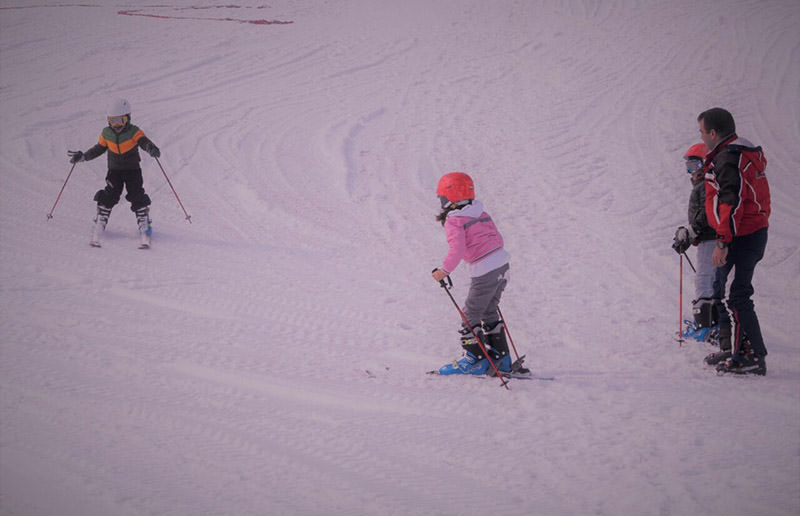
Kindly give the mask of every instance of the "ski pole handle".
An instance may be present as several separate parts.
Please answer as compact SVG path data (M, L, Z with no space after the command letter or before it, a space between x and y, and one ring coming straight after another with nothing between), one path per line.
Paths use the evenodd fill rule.
M445 278L449 284L449 288L453 288L453 284L452 280L448 274L446 277L439 281L441 287L447 289L448 289L448 285L445 281ZM435 273L440 268L434 268L431 273Z

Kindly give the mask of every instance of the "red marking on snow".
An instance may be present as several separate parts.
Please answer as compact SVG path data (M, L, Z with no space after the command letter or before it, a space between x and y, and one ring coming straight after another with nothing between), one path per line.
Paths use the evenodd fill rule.
M252 20L228 17L222 18L212 18L185 16L179 16L168 14L159 14L145 11L149 10L160 9L175 11L223 9L266 9L271 7L266 5L251 7L247 7L236 5L220 5L175 7L167 5L150 5L142 8L130 9L124 9L117 12L118 15L129 16L136 16L159 19L172 20L217 21L243 23L261 25L281 25L294 24L292 21L258 19ZM5 10L44 8L92 7L97 8L105 6L94 4L52 4L48 5L17 6L0 7L0 11Z
M156 14L149 12L143 12L147 9L160 8L172 9L173 11L196 10L223 9L247 9L249 8L236 5L213 5L211 6L192 6L179 8L166 6L148 6L143 9L129 9L117 11L119 15L132 16L137 16L161 19L189 20L202 21L219 21L254 24L259 25L282 25L295 23L292 21L270 20L261 19L251 20L227 17L223 18L212 18L185 16L180 16L165 14ZM262 9L267 8L270 6L258 6L254 9Z
M18 6L0 7L0 10L15 10L26 9L45 8L60 7L58 8L69 7L102 7L101 5L93 4L58 4L56 5L40 5L22 6Z

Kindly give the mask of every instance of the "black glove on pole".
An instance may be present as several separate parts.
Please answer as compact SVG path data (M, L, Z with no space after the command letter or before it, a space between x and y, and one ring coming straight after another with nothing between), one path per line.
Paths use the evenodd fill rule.
M673 241L672 248L679 254L683 253L690 247L691 243L691 237L688 229L682 226L676 230Z

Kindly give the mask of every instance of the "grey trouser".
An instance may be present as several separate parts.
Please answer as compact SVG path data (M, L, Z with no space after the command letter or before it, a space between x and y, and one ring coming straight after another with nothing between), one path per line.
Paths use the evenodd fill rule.
M705 299L709 299L713 298L714 292L714 282L716 274L716 268L712 262L712 254L716 244L715 240L701 241L697 246L696 261L697 268L695 278L695 300Z
M500 320L497 311L501 296L507 284L509 275L509 265L506 264L482 276L472 278L470 288L463 309L465 315L471 326L475 327L482 322L490 325Z

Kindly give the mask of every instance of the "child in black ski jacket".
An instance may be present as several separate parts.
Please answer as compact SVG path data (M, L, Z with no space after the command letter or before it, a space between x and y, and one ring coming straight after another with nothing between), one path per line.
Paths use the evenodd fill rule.
M111 210L119 202L124 186L127 191L126 199L130 202L132 210L136 215L140 231L149 233L150 222L149 215L150 198L144 191L139 151L140 147L154 158L158 158L160 154L158 147L147 137L141 129L131 123L131 110L128 101L124 99L117 99L111 103L107 113L108 126L103 129L99 137L98 143L85 152L77 151L69 151L70 163L92 160L108 151L108 169L105 188L96 192L94 199L97 203L97 214L92 245L99 244L98 235L105 229Z

